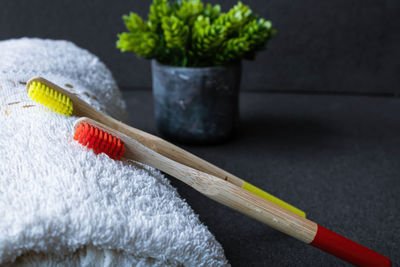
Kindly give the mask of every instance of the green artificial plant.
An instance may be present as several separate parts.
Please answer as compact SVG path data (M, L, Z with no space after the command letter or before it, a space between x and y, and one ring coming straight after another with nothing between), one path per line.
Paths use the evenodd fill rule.
M173 1L163 0L153 0L147 21L143 20L140 16L132 12L122 17L128 31L118 35L117 46L122 52L133 52L140 57L150 59L155 59L164 64L169 65L189 67L196 67L222 65L226 65L242 59L253 59L256 52L264 49L270 38L275 32L270 21L260 18L246 5L239 2L227 12L223 14L219 5L203 4L202 0L177 0Z

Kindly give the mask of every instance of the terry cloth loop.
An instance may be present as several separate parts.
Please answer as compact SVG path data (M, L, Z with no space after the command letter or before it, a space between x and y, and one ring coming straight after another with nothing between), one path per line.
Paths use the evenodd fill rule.
M74 265L111 266L115 265L164 266L219 266L227 264L222 248L205 226L199 221L198 217L159 171L149 167L114 161L103 154L97 155L73 140L72 132L74 117L67 117L53 112L28 98L25 86L29 78L41 76L75 93L96 108L117 118L123 117L125 104L110 72L97 57L67 41L24 39L0 41L0 258L0 264L13 262L20 264L52 264L61 263Z

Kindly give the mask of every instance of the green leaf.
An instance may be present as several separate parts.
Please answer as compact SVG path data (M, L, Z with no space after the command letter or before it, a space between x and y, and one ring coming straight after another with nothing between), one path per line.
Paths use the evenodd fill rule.
M264 49L271 38L276 32L270 21L259 17L246 5L239 1L238 3L225 13L221 12L221 6L209 4L204 5L202 0L153 0L149 9L148 20L144 21L140 16L132 12L122 17L128 31L118 35L116 46L123 52L134 52L137 56L145 58L154 58L163 63L181 66L198 66L225 65L243 59L253 59L258 51Z
M180 19L174 16L170 16L172 17L163 17L162 22L162 27L167 47L172 48L177 48L181 50L185 50L186 45L189 32L189 27L183 23Z
M125 15L122 17L124 21L126 28L131 32L140 31L144 31L148 30L148 26L144 23L141 17L136 14L132 12L131 11L129 15Z

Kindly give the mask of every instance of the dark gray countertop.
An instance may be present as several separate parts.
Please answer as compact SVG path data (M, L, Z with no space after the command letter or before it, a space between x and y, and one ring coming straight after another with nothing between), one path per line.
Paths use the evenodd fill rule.
M400 263L400 151L400 99L380 97L243 93L241 97L241 126L235 138L224 144L213 146L181 146L189 151L306 211L308 218L326 227L389 257L395 265ZM233 266L342 266L343 262L315 248L306 245L271 228L208 199L179 181L171 178L172 183L200 217L224 248L227 258ZM124 96L128 106L131 125L151 133L156 133L153 118L151 93L144 91L124 91Z

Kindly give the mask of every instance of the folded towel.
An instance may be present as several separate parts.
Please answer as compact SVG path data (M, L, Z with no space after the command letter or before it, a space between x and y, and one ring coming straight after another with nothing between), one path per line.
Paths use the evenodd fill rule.
M103 154L97 155L76 143L72 138L73 117L68 118L52 112L27 98L25 87L27 80L35 76L41 76L75 93L96 108L117 118L122 118L124 113L124 102L110 72L97 57L67 41L24 39L0 41L0 264L8 263L21 264L44 263L49 265L57 263L92 266L130 265L153 266L218 266L227 265L223 249L186 203L179 197L177 192L160 172L152 168L133 163L128 164L112 160Z

